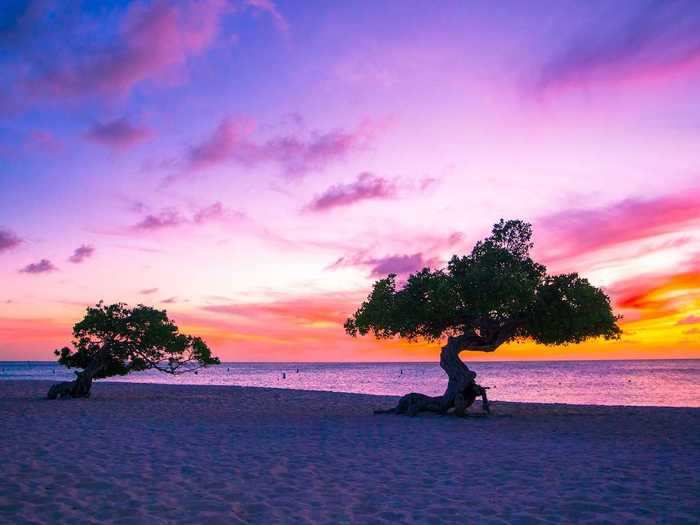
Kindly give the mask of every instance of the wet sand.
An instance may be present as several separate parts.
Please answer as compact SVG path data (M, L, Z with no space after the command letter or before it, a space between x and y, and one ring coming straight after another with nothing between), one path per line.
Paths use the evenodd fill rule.
M91 400L49 401L42 399L50 383L35 381L0 381L0 523L629 523L698 523L700 519L700 409L547 405L493 402L493 416L460 418L427 415L413 418L372 414L372 409L392 406L397 398L364 395L257 388L109 383L96 383Z

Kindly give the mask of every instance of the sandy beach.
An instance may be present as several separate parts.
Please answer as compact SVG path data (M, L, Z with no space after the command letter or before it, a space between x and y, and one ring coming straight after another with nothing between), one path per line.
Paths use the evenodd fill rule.
M372 409L391 406L396 398L363 395L256 388L97 383L91 400L49 401L42 399L50 383L35 381L1 381L0 386L1 455L0 523L593 523L699 523L700 512L700 409L608 407L493 403L494 415L461 419L428 415L414 418L372 414Z

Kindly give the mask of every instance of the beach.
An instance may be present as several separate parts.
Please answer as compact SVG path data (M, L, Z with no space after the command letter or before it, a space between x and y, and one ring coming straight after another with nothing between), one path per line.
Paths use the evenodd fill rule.
M473 417L373 415L373 409L392 407L396 397L251 387L172 385L97 382L90 400L48 401L44 399L50 381L0 381L0 446L2 465L0 480L0 523L601 523L697 523L700 516L700 408L624 407L493 402L493 415L481 417L478 405L472 408Z

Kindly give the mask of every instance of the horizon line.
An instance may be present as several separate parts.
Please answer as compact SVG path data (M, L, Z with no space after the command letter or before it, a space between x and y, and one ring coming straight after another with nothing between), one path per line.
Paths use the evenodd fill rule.
M700 356L696 357L640 358L632 358L626 359L614 358L608 359L604 358L582 359L533 359L511 360L468 360L468 363L522 363L539 362L543 363L578 362L613 362L636 361L695 361L700 360ZM208 365L211 366L219 366L227 364L432 364L440 366L437 361L338 361L306 361L301 360L297 361L223 361L218 365ZM53 364L60 365L56 360L35 360L1 359L0 363L38 363Z

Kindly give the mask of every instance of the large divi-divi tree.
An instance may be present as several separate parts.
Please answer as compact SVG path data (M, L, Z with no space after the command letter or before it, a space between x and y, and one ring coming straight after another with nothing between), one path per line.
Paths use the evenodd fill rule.
M544 345L562 345L599 337L610 339L618 338L621 332L607 295L576 273L548 275L545 266L532 260L529 253L533 245L531 224L517 220L501 221L494 226L490 236L476 244L469 255L452 257L445 269L433 270L426 268L409 276L405 284L397 288L396 275L391 274L375 283L368 298L345 324L346 332L353 336L371 333L379 339L397 337L411 341L420 340L438 341L446 338L440 357L440 365L448 377L447 389L443 395L435 397L414 393L402 397L397 407L387 411L412 415L422 411L445 413L453 409L456 415L463 415L477 397L482 397L483 409L489 411L485 389L476 383L476 374L463 363L459 356L462 351L492 352L505 343L528 339Z
M58 363L69 368L77 368L75 381L53 384L48 393L48 399L89 397L93 380L151 369L174 375L194 371L205 366L219 363L219 359L211 354L211 350L201 338L180 333L177 326L168 317L166 311L142 305L131 308L122 303L107 305L101 302L93 307L88 307L84 318L73 326L73 348L65 347L54 352L58 357Z

